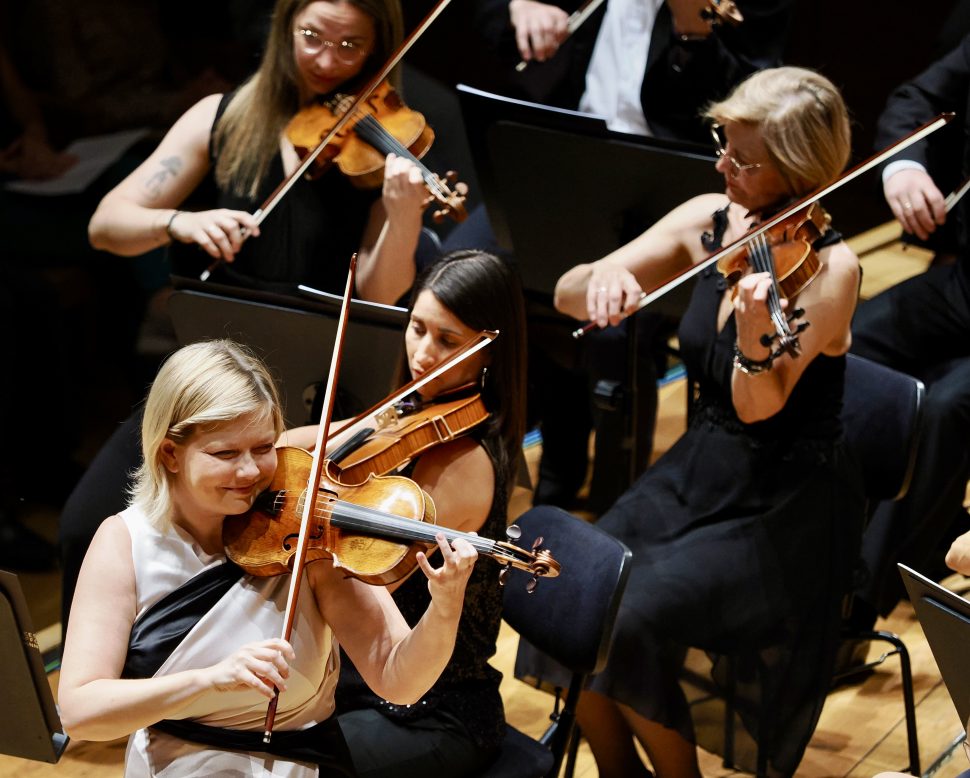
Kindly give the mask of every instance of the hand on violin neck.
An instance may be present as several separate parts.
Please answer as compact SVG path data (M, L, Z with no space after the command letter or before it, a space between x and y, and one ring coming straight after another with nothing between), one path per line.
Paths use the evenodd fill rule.
M435 569L430 562L425 552L418 552L417 559L419 565L426 576L433 603L444 618L458 618L461 612L466 585L478 556L477 552L466 539L457 538L450 544L444 534L439 532L436 536L437 550L441 552L442 564Z
M763 335L771 336L775 331L769 307L769 298L773 281L768 273L749 273L740 279L734 289L733 301L738 347L745 357L753 361L760 361L768 357L771 352L770 347L764 344ZM782 312L788 307L788 300L780 299L780 305Z
M387 215L390 220L399 220L420 221L423 211L431 201L421 170L411 160L390 153L386 159L382 198Z

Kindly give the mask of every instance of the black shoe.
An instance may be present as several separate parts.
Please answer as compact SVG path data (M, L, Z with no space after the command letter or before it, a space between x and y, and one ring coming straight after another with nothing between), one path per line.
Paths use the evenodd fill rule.
M37 572L55 569L57 559L56 546L19 522L8 514L0 512L0 568L17 572Z

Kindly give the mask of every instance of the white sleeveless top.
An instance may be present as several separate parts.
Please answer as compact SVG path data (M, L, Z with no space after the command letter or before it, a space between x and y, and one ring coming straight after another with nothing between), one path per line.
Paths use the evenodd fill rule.
M211 610L203 616L158 670L156 676L213 666L243 645L281 635L290 576L260 578L244 575ZM334 711L334 691L339 675L339 650L330 628L319 613L313 593L304 577L291 639L297 658L291 667L286 692L280 695L274 728L278 730L302 729L327 719ZM142 729L129 737L125 775L132 777L152 776L182 778L223 775L300 778L317 776L317 765L289 762L271 755L224 751L192 743L163 733ZM131 507L120 513L131 536L138 617L159 600L201 572L225 562L225 554L208 555L183 529L173 525L161 531L149 523L141 510ZM262 732L268 699L252 689L244 692L210 692L200 697L177 716L211 726Z

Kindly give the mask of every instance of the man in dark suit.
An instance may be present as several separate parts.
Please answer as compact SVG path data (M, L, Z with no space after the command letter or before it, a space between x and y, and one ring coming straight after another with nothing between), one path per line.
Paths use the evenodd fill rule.
M963 504L970 468L970 232L968 228L968 197L947 212L944 193L959 187L970 171L970 39L967 35L958 46L891 94L878 125L876 145L881 149L946 110L958 114L950 125L901 153L883 169L884 197L906 232L935 249L937 258L926 272L901 283L859 306L853 325L854 352L921 378L927 385L923 428L913 482L902 501L880 505L871 521L864 542L864 555L872 575L861 597L882 615L888 613L903 593L894 563L901 561L918 567L931 561L933 552L952 534L970 528Z
M613 130L637 131L614 126L617 116L605 109L611 98L601 99L601 91L628 93L630 102L636 99L642 112L640 133L660 138L709 143L709 133L698 115L707 102L722 98L752 71L781 64L792 4L791 0L738 0L736 6L744 21L735 25L728 21L726 0L610 0L566 41L567 14L582 5L574 0L558 0L555 4L526 0L479 0L477 15L478 29L503 59L542 62L510 78L510 85L526 91L537 101L569 108L596 106Z

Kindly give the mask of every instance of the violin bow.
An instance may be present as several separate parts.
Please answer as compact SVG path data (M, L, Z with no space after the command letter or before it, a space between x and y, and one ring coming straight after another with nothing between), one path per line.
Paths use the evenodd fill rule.
M298 167L285 179L278 186L252 215L258 227L279 203L297 181L304 175L326 146L340 133L353 117L359 107L390 74L407 52L449 4L451 0L439 0L409 36L405 38L385 63L356 96L347 109L337 120L329 132L323 137L315 148L309 152ZM218 258L200 274L200 280L206 281L223 260ZM248 231L243 230L242 238L248 237Z
M650 291L641 294L636 307L627 313L623 318L633 314L700 273L708 267L809 205L821 199L842 186L880 164L892 156L919 141L947 124L956 114L950 112L939 114L936 118L922 125L908 135L855 166L832 182L808 194L788 207L698 263L675 275ZM572 332L573 338L579 338L598 327L593 321Z
M326 448L336 392L336 383L341 361L346 327L354 285L357 257L356 252L351 258L346 288L340 314L323 406L303 507L297 547L295 554L284 618L284 624L281 637L288 642L292 633L308 547L309 526L315 512L317 492L321 481ZM270 743L279 697L279 689L274 686L274 694L268 705L264 726L263 743Z
M945 212L949 213L952 208L957 204L970 189L970 177L968 177L961 185L947 196L944 202Z

